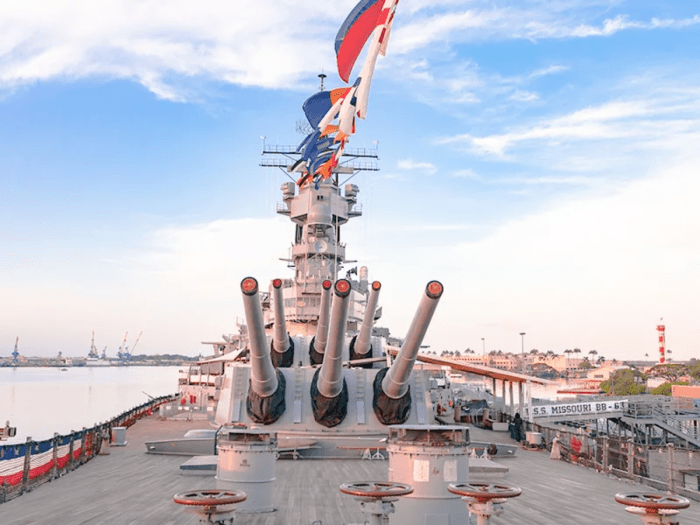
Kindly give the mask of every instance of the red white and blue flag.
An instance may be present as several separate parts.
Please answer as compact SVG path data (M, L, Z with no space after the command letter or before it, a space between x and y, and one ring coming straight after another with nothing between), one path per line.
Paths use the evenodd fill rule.
M303 111L315 131L308 135L297 151L303 155L294 165L292 171L302 172L303 176L298 181L299 187L312 179L317 187L320 179L330 177L333 170L338 164L346 143L355 131L355 117L366 118L369 92L377 58L379 54L385 55L396 7L399 0L361 0L350 13L342 25L336 37L335 46L338 70L341 78L347 83L355 63L366 43L372 37L364 64L358 77L351 87L321 92L311 96L303 105ZM327 139L334 134L331 144Z
M386 0L362 0L354 8L341 26L336 37L335 46L339 75L347 84L352 69L360 53L371 34L378 25L379 16Z

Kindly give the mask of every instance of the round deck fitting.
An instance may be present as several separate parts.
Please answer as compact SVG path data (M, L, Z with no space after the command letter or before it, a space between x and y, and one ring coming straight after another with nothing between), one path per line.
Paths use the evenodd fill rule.
M656 513L660 510L676 510L686 508L690 506L690 501L684 497L661 494L635 493L619 493L614 496L616 501L624 505L635 507L640 507L644 509L646 513Z
M479 482L474 482L470 483L450 483L447 488L449 492L465 497L473 498L481 502L487 502L494 499L512 498L518 496L522 493L522 489L516 486L500 484L494 484Z
M212 508L217 506L230 505L244 501L247 497L245 492L237 490L227 490L206 489L202 490L194 490L175 494L173 497L174 502L182 505Z
M358 497L377 499L393 498L409 494L413 492L414 488L407 484L385 481L368 481L364 482L358 482L346 483L340 486L340 492Z

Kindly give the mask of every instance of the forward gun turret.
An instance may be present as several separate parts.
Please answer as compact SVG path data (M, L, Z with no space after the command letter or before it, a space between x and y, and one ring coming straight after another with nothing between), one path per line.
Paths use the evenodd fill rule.
M427 286L423 297L397 357L391 367L380 370L375 377L373 405L376 416L382 423L388 425L405 423L410 414L411 402L409 382L419 349L443 291L443 285L437 281L430 281Z
M264 327L262 311L258 293L258 281L251 277L247 277L241 282L241 287L249 338L251 373L246 405L248 415L257 423L270 424L278 420L285 410L285 380L283 375L273 367Z
M330 326L328 336L328 342L322 366L316 372L312 381L310 390L314 417L317 422L327 427L332 427L341 423L347 414L348 392L347 385L342 373L342 353L345 340L345 335L351 290L351 283L345 279L340 279L335 283Z

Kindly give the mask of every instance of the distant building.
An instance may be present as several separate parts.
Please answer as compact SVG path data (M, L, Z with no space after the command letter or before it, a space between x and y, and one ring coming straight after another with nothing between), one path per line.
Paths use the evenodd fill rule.
M509 354L480 355L474 354L466 354L458 356L449 356L450 358L476 365L486 366L499 369L513 371L520 369L520 358Z
M572 358L562 355L532 354L527 354L525 360L526 366L531 366L535 364L544 364L549 366L559 372L563 372L567 371L572 372L578 369L578 368L583 359L576 358Z
M610 364L597 369L590 370L587 375L587 379L592 380L601 381L607 381L610 379L610 375L619 370L629 368L629 367L622 365L616 365Z
M473 354L466 354L456 357L451 357L454 359L472 364L484 366L489 366L489 356L485 356Z
M690 398L695 400L695 405L700 405L700 386L682 385L672 385L672 397L685 398Z
M520 358L508 354L503 355L497 355L489 356L489 367L495 368L503 370L514 371L520 369Z

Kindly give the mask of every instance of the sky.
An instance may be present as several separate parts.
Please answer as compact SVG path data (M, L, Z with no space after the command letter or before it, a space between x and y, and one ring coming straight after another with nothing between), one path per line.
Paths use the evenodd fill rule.
M378 148L380 171L356 174L363 214L343 228L348 257L369 268L370 279L381 281L382 324L398 337L405 335L427 282L437 278L446 288L423 343L433 350L562 351L577 348L613 359L654 359L658 353L656 326L663 317L672 360L700 357L700 167L700 5L682 0L400 0L386 56L378 58L366 120L359 122L348 148ZM22 355L87 356L93 331L97 348L114 357L126 334L129 347L143 331L134 353L196 355L209 349L199 344L236 331L243 314L239 282L250 274L262 283L292 274L283 262L293 238L293 224L275 211L285 173L259 166L263 144L296 145L304 138L295 130L304 100L318 90L318 73L326 73L326 88L343 87L335 66L334 38L356 0L241 0L188 2L183 0L0 1L0 356L9 356L18 337Z

